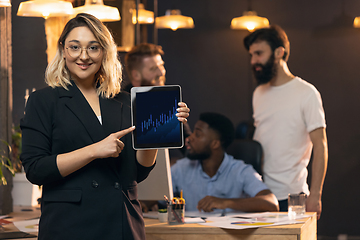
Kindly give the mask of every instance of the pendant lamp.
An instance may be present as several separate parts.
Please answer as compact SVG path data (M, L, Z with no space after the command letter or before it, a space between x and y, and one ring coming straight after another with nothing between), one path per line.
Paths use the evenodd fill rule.
M166 12L165 16L157 17L156 16L155 23L156 28L169 28L175 31L179 28L194 28L194 23L192 18L181 15L181 11L178 9L174 9L170 10L166 10Z
M231 22L231 28L234 29L246 29L251 32L259 28L264 28L269 27L269 23L268 19L263 17L257 16L257 13L254 11L245 11L241 17L233 18Z
M354 27L356 28L360 28L360 17L355 17L353 24Z
M120 16L118 8L109 6L105 6L103 3L103 0L86 0L84 6L74 8L74 12L75 14L82 13L87 13L92 15L96 17L100 20L104 22L120 21Z
M0 7L11 7L11 5L10 0L0 0Z
M31 17L42 17L46 19L49 17L56 17L69 16L73 14L73 7L71 2L58 0L31 0L29 1L21 2L19 6L17 14L18 16Z
M152 24L154 21L154 12L146 10L144 7L144 4L140 3L138 6L139 11L138 16L138 20L139 24ZM132 23L135 24L136 24L136 8L132 9L130 9L130 10L132 14Z

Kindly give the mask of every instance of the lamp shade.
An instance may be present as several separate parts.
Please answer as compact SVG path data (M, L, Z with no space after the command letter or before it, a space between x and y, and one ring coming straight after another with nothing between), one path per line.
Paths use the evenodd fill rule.
M145 9L143 4L141 2L138 6L139 11L138 16L138 20L139 24L152 24L154 21L154 12L146 10ZM132 23L135 24L136 24L136 9L130 9L130 10L132 13Z
M269 26L269 22L267 18L257 16L257 13L254 11L245 11L241 17L233 18L231 22L231 28L234 29L246 29L251 32L259 28L265 28Z
M165 16L157 17L155 21L155 26L158 28L169 28L175 31L179 28L194 28L194 23L192 18L181 15L181 11L177 9L172 9L174 10L167 10Z
M360 28L360 17L355 17L353 24L354 27L356 28Z
M11 5L10 0L0 0L0 7L11 7Z
M18 16L35 17L44 17L42 18L55 17L68 16L73 14L73 7L71 2L64 1L58 0L33 0L29 1L21 2L19 6L17 14Z
M86 0L84 6L74 8L74 12L75 14L82 13L87 13L92 15L104 22L108 22L117 21L121 20L119 11L116 7L106 6L103 4L103 0Z

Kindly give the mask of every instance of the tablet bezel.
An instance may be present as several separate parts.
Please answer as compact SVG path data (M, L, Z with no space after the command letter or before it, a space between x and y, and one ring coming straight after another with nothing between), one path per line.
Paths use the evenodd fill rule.
M182 100L181 87L178 85L166 85L164 86L153 86L135 87L131 88L131 118L133 126L138 126L136 122L137 118L136 117L136 97L138 93L153 92L173 91L177 91L178 95L179 102L183 101ZM132 133L132 145L135 150L149 149L153 149L176 148L182 148L184 145L183 124L184 123L180 122L180 138L178 142L173 142L153 143L139 144L137 141L137 128ZM179 106L174 106L177 108Z

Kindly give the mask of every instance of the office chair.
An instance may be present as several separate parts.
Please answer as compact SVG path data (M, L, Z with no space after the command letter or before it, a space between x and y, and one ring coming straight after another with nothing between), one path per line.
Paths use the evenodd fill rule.
M236 126L235 131L235 138L238 139L252 139L254 134L255 128L252 121L242 121Z
M226 152L230 155L231 155L236 159L242 160L246 163L252 165L257 172L261 175L262 175L261 165L263 153L262 147L260 143L254 140L246 139L235 139L232 144L228 147Z

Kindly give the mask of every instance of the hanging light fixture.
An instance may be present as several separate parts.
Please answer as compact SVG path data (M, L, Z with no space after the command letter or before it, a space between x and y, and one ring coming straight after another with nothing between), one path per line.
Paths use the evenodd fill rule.
M46 19L49 17L56 17L69 16L73 14L73 7L71 2L58 0L31 0L29 1L21 2L19 6L17 14L18 16L33 17L42 17Z
M74 8L74 12L75 14L82 13L87 13L92 15L96 17L100 20L104 22L107 22L118 21L121 19L120 16L119 11L116 7L106 6L103 4L103 0L86 0L84 6Z
M165 16L157 17L156 16L155 24L156 28L169 28L175 31L179 28L194 28L194 23L192 18L181 15L181 11L178 9L173 9L171 10L166 10L166 12Z
M144 7L144 4L140 3L138 6L139 11L138 16L138 20L139 24L152 24L154 21L154 12L146 10ZM130 9L130 10L132 14L132 23L135 24L136 24L136 8L132 8L134 9Z
M255 11L245 11L241 17L233 18L231 22L231 28L234 29L246 29L251 32L259 28L265 28L269 26L269 22L267 18L262 17L258 16L257 15Z
M251 32L259 28L264 28L269 27L269 22L267 18L262 17L258 16L256 12L252 10L251 4L251 0L248 0L248 11L243 11L243 16L235 18L232 19L231 24L231 28L234 29L246 29Z
M0 0L0 7L11 7L11 5L10 0Z
M360 17L355 17L353 24L354 27L356 28L360 28Z

